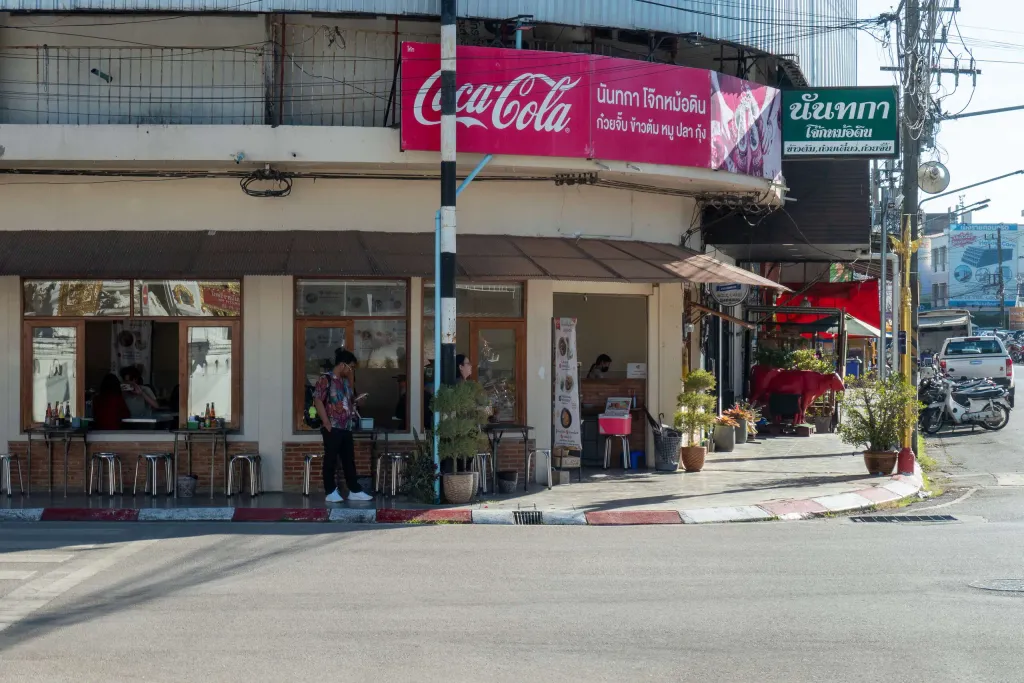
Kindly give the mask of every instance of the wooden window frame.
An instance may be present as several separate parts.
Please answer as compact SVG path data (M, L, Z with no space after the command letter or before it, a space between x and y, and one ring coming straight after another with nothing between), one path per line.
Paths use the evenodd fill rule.
M411 324L411 282L410 278L390 277L362 278L349 278L334 276L296 276L293 280L291 308L294 318L293 351L293 382L292 401L293 435L318 433L306 425L303 416L305 407L304 386L304 352L305 330L310 327L329 328L346 328L346 339L354 341L354 327L358 322L379 320L386 321L405 321L406 325L405 350L406 348L407 375L412 371L409 367ZM355 283L400 282L405 285L406 292L405 315L374 315L338 317L300 314L297 303L300 281L317 281ZM407 391L406 400L406 415L410 416L411 394ZM407 417L407 429L404 433L411 434L414 426L411 417ZM355 378L358 383L358 370Z
M85 369L84 336L86 320L81 318L42 318L30 317L23 319L21 363L21 383L20 422L23 431L29 428L40 426L42 422L34 422L32 418L33 383L32 330L36 328L57 327L68 327L76 329L76 355L75 359L77 384L74 409L84 410L85 400Z
M25 314L25 282L49 280L47 278L29 277L20 279L20 307L23 329L22 333L20 422L23 430L42 423L33 423L31 413L32 392L31 343L31 329L39 327L76 327L76 366L80 381L75 395L79 412L85 412L85 326L89 323L140 321L178 323L179 428L184 428L187 422L188 378L188 360L187 349L188 327L232 327L232 421L226 427L237 431L242 427L243 399L241 384L243 375L242 336L244 318L242 309L237 316L209 316L197 317L175 316L148 316L136 315L134 300L135 282L155 279L139 277L63 277L49 279L58 282L79 281L98 282L129 281L130 314L126 316L57 316L39 317ZM244 307L244 285L240 278L193 278L198 282L238 282L240 297Z
M179 424L179 428L185 427L188 419L189 372L188 353L188 328L215 327L227 327L232 329L231 346L232 369L231 386L232 417L230 422L225 422L226 429L241 430L243 412L241 382L244 371L242 352L241 333L242 329L241 320L237 318L223 318L211 320L203 318L194 318L184 319L178 318L179 324Z
M526 378L527 362L526 344L527 300L527 282L518 280L509 282L479 283L482 284L518 284L522 293L522 315L518 317L457 316L457 321L469 323L471 339L469 357L473 367L472 379L478 379L478 346L475 335L481 326L487 329L512 329L516 331L516 394L517 398L516 423L526 424L527 414ZM432 281L424 279L422 283L421 302L422 319L421 342L421 361L424 369L426 365L427 324L433 321L433 316L426 313L426 306L428 285L433 285Z

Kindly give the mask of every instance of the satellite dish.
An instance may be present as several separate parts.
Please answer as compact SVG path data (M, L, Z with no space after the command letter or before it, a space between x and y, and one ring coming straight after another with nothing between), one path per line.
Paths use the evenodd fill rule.
M950 180L950 174L947 168L941 163L937 161L929 161L920 166L918 172L918 178L919 186L925 193L932 194L942 193L949 186Z

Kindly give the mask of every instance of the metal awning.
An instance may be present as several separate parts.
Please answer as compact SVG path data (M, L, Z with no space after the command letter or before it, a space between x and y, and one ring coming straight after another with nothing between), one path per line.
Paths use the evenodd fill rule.
M251 275L275 275L357 277L434 277L434 233L393 233L350 231L60 231L0 231L0 274L40 278L235 278ZM601 239L575 239L463 234L458 237L458 276L473 280L545 279L653 283L686 281L702 283L738 283L788 290L778 283L696 252L667 244Z

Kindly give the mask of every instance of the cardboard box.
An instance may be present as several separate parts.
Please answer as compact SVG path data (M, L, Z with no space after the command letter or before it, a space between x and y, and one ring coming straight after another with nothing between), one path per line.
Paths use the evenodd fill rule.
M556 468L579 468L581 464L581 456L577 455L557 455L553 457L552 465Z
M557 471L552 471L552 485L566 485L570 483L570 473L568 470L564 470L560 471L556 470Z

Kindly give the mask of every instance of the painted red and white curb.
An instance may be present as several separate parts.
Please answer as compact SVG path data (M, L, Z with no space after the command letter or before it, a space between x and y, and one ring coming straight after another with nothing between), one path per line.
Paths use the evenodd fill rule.
M917 495L924 485L920 470L915 466L915 475L897 475L876 486L814 498L772 501L755 505L678 510L628 510L588 511L576 510L540 511L539 517L531 510L478 509L460 508L447 509L301 508L214 507L161 509L153 508L20 508L0 509L0 522L308 522L354 524L463 524L518 525L524 524L612 526L715 523L801 520L871 509L880 504L893 504ZM529 521L522 516L524 512L533 514Z

